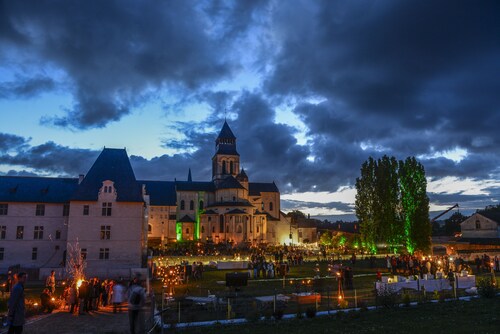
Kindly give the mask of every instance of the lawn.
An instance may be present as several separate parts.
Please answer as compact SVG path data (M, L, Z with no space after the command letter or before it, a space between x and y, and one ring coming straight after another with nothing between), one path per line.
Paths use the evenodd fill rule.
M313 319L273 320L260 321L238 325L219 325L208 327L189 328L181 331L186 334L197 333L209 334L214 333L220 334L237 332L241 334L247 333L258 334L270 333L277 334L284 333L288 334L301 333L330 333L334 332L345 333L500 333L500 304L498 298L491 299L474 299L470 301L455 301L443 303L428 303L419 305L415 307L404 307L392 309L385 309L381 308L373 311L354 311L328 316L317 317Z
M295 314L299 312L303 312L308 308L313 308L319 311L326 311L339 309L338 286L336 278L326 277L327 271L327 262L320 262L321 279L317 283L313 278L316 262L307 262L301 266L292 266L285 280L280 278L270 279L249 279L248 286L237 289L225 287L225 274L232 271L226 271L211 269L207 269L203 275L203 279L176 287L174 296L176 300L167 305L163 304L168 309L164 314L165 322L169 323L182 322L194 322L210 320L220 320L240 318L248 318L257 313L261 315L270 317L275 309L279 309L286 314ZM344 291L343 299L344 307L360 307L380 304L381 300L376 300L374 290L376 268L369 268L369 261L358 261L354 269L354 289ZM258 296L275 296L282 294L290 297L293 293L319 291L321 296L317 301L313 299L300 302L292 298L286 302L259 302L254 299ZM429 292L425 295L421 292L409 290L404 295L411 301L452 298L454 293L450 290L437 293ZM185 299L189 296L200 296L205 297L209 295L216 295L218 301L201 305ZM161 282L155 282L153 286L155 290L157 305L161 305ZM398 303L403 302L402 295L392 297ZM457 296L465 296L465 290L457 290Z

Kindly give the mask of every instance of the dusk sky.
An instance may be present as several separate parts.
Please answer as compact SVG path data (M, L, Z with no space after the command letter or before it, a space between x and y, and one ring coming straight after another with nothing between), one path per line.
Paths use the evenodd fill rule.
M500 1L335 1L331 0L167 1L156 0L126 1L4 1L0 2L0 175L76 176L86 173L103 147L126 148L138 179L185 180L190 167L195 181L211 180L211 159L215 151L215 139L226 118L237 139L241 162L252 182L276 182L282 194L282 211L298 209L315 216L354 219L354 184L362 163L370 156L378 158L386 154L401 159L415 155L426 169L432 212L439 212L457 203L465 213L499 203L500 191Z

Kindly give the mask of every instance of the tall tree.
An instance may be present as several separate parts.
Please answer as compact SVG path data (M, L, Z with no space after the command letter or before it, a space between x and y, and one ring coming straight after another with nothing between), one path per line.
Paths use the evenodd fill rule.
M401 198L401 213L404 223L404 232L405 244L408 252L412 254L416 250L426 251L430 250L430 244L431 226L429 220L429 200L426 190L426 184L425 171L423 165L418 162L414 157L409 157L404 161L399 161L399 175Z
M285 216L290 217L292 224L296 224L298 220L298 219L305 218L306 218L306 215L302 212L299 210L294 210L290 212Z
M469 217L465 216L459 212L455 212L448 218L443 222L445 222L444 227L445 235L449 236L461 231L460 223L461 223Z
M384 240L388 243L390 247L394 248L402 243L403 239L401 232L402 230L402 224L399 215L399 197L398 174L398 163L395 157L389 157L385 155L378 160L375 169L375 209L375 223L378 227L377 232L377 238L379 241Z
M361 176L356 179L356 190L357 190L355 202L355 211L360 223L360 231L365 245L369 248L372 253L376 253L376 245L378 237L377 232L378 229L375 223L375 183L375 167L376 163L372 157L368 157L370 158L362 164L360 172L361 172Z

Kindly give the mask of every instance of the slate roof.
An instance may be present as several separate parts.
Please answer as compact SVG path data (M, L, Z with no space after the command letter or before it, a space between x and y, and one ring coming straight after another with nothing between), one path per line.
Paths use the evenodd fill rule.
M195 221L194 219L187 215L184 216L178 221L181 222L194 223Z
M221 130L218 136L218 139L236 139L236 138L229 126L227 122L228 121L225 121Z
M267 219L269 221L280 221L280 219L275 217L268 213L266 213Z
M229 206L249 207L253 207L253 206L250 202L243 200L244 201L234 202L218 202L208 205L207 208L219 207L224 206Z
M234 214L246 214L248 213L244 211L236 208L237 209L233 209L225 213Z
M297 224L298 228L313 228L317 227L318 223L318 220L314 219L303 218L299 218L298 220L297 218Z
M181 191L198 191L213 192L215 191L215 187L213 182L202 182L194 181L196 182L190 181L175 181L175 184L176 190Z
M249 185L249 196L260 196L261 192L279 192L278 188L274 182L270 183L262 183L250 182Z
M176 206L176 197L175 182L171 181L137 181L142 185L143 183L146 187L146 194L150 196L150 205L157 206Z
M0 176L0 202L25 202L48 203L64 203L69 202L72 195L78 187L78 178L61 178L39 177L2 176Z
M230 175L224 179L218 186L217 184L217 189L246 189L231 175Z
M237 175L236 179L239 181L248 181L248 177L244 169L241 169L240 173Z
M137 182L127 154L125 149L116 149L104 148L70 200L85 201L97 201L99 189L102 187L102 182L106 180L113 181L117 194L117 201L128 202L143 202L141 184Z

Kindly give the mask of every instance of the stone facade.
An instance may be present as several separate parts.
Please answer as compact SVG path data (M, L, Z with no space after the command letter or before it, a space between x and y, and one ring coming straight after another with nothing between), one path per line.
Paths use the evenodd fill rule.
M499 224L495 221L486 217L480 213L476 213L461 223L460 226L461 226L462 238L500 238L500 231Z
M258 244L289 242L290 223L280 211L280 194L276 184L250 182L244 170L240 168L240 157L236 149L236 139L226 122L216 140L216 152L212 160L213 171L211 182L193 182L189 171L188 181L137 181L125 149L104 149L86 175L75 178L16 177L0 176L0 273L13 266L36 270L40 275L54 269L61 276L69 262L68 251L78 243L87 264L87 275L105 277L129 276L132 270L145 265L148 246L159 245L184 240L199 240L205 242L221 242Z

